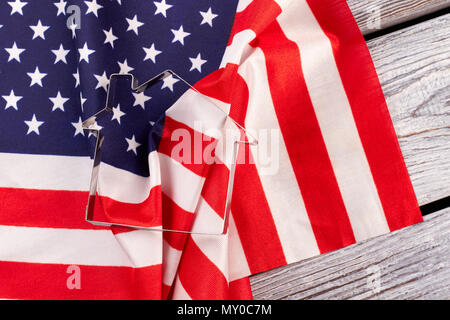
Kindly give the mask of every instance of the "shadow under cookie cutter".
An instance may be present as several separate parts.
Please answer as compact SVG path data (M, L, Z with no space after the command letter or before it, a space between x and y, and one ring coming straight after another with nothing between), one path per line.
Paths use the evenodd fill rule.
M91 178L85 220L93 225L102 226L119 226L146 230L174 232L189 234L220 235L226 234L228 229L230 213L236 166L239 145L243 144L256 146L259 142L248 133L246 129L230 117L211 99L207 96L201 93L189 83L171 70L166 70L140 85L134 75L130 74L111 74L109 81L110 85L114 79L119 78L127 78L131 79L131 90L137 93L142 93L148 88L160 81L170 76L174 76L183 82L191 89L199 94L217 108L236 125L236 127L245 132L250 141L235 140L233 144L233 154L231 160L226 198L223 227L220 233L197 232L167 229L160 227L149 226L149 227L134 225L113 223L94 220L94 210L95 200L98 188L98 178L101 160L102 151L102 147L105 137L101 129L96 124L97 117L104 113L111 113L110 100L110 86L108 87L106 103L106 107L84 121L82 124L83 129L91 133L97 138L95 145L94 160Z

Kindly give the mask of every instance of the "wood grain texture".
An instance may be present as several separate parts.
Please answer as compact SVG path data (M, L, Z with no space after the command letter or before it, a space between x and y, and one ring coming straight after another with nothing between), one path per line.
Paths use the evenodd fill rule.
M450 14L443 16L385 36L369 41L368 44L383 90L411 179L420 204L425 204L450 195Z
M355 17L363 34L367 35L373 32L417 18L445 8L450 7L450 0L379 0L375 1L371 0L346 0Z
M388 234L368 240L346 248L260 274L251 278L251 282L253 293L255 299L450 299L450 208L425 216L425 222Z

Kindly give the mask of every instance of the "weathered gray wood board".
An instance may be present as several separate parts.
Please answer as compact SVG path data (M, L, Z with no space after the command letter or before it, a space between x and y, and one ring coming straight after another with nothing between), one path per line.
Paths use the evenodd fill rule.
M317 257L270 271L266 273L254 276L251 280L254 299L450 299L450 208L425 216L425 222Z
M450 0L376 0L346 0L357 21L363 34L369 34L378 30L382 29L429 14L444 8L450 7Z
M450 14L384 36L370 41L368 45L388 103L389 109L414 188L420 204L425 204L450 195Z
M450 299L450 208L426 217L424 223L417 225L327 254L251 277L254 299ZM388 104L391 115L419 203L424 204L450 195L450 25L450 15L446 15L370 41L368 43Z

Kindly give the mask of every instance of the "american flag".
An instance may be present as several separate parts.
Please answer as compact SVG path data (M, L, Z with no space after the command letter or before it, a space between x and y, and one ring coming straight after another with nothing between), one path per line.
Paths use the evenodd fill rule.
M421 216L370 55L360 32L344 0L242 0L238 1L186 0L139 1L135 0L50 1L14 0L0 3L0 94L0 213L0 298L21 299L60 299L121 298L160 299L251 298L248 276L346 246L421 221ZM264 174L265 164L257 161L258 146L247 145L240 149L253 161L237 165L228 232L222 236L188 235L92 225L83 220L92 163L90 156L95 137L82 130L82 121L104 108L109 76L113 73L131 73L143 81L166 69L172 69L221 106L235 122L248 130L272 130L279 132L278 171L274 174ZM223 224L223 204L230 167L225 163L214 164L204 173L169 156L171 144L167 134L177 127L193 131L192 122L205 110L196 98L173 77L140 94L123 89L109 118L97 123L105 132L104 160L110 170L106 177L126 177L102 185L115 190L105 193L112 197L123 181L136 188L128 199L114 199L124 204L145 201L133 199L153 177L148 158L157 157L161 176L161 208L163 216L172 217L197 215L199 222L212 226ZM161 142L153 148L147 143L148 132L157 124L161 124ZM79 286L69 286L73 270L80 272ZM199 186L195 198L191 186Z

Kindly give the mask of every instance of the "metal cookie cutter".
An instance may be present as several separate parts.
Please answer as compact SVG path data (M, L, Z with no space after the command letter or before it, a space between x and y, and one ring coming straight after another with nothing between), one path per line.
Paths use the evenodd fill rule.
M86 213L85 220L92 224L102 226L120 226L146 230L174 232L189 234L222 235L227 233L229 223L229 219L236 167L236 162L239 149L239 145L243 144L256 146L259 142L249 134L243 127L230 117L211 99L201 93L189 83L171 70L166 70L140 85L135 77L131 74L112 74L110 77L105 108L95 114L87 119L82 123L83 129L93 134L96 138L94 160L90 184L88 201L86 209ZM112 113L110 102L111 96L111 83L120 78L129 78L131 81L131 90L137 93L141 93L158 82L170 76L174 76L183 82L191 89L199 94L222 112L229 119L233 122L236 127L244 132L249 141L236 140L233 144L233 153L231 159L226 198L223 225L220 232L213 233L207 232L196 232L195 227L192 231L167 229L162 227L148 226L150 227L136 225L112 223L108 222L100 221L94 219L94 208L95 200L98 189L98 179L102 153L102 147L105 137L101 129L96 124L97 117L104 113Z

